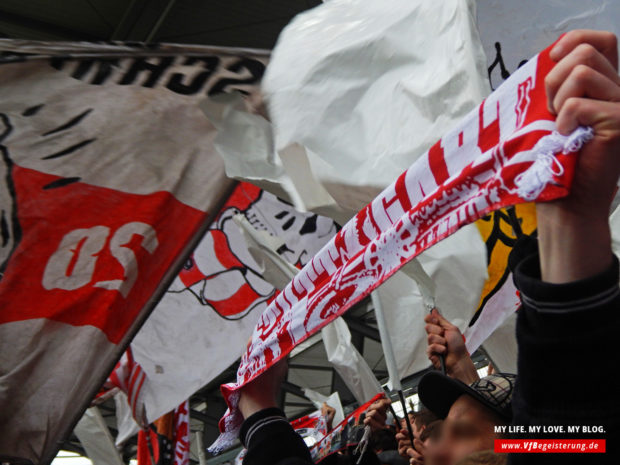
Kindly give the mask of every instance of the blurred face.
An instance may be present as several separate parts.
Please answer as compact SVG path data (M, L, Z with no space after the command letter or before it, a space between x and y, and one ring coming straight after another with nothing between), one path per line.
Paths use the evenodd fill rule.
M431 445L438 443L441 437L441 429L443 424L443 420L437 420L429 424L427 428L431 428L430 433L424 441L423 443L426 449L433 446Z
M419 429L415 422L412 422L411 424L412 428L413 436L418 439L420 438L420 434L421 434L424 428L424 426L423 426L420 428Z
M408 415L412 429L413 436L418 439L420 435L425 426L423 426L419 429L415 423L415 418L412 414L408 414ZM407 426L406 422L404 418L403 417L400 421L401 429L403 430L407 430Z
M412 430L414 437L419 439L420 435L424 428L424 425L421 425L419 428L415 421L415 417L411 412L408 416L412 427Z
M493 412L468 395L462 395L452 406L442 426L442 431L439 439L429 445L425 455L425 465L453 465L463 458L474 452L490 449L493 449L495 436L494 428L499 422Z

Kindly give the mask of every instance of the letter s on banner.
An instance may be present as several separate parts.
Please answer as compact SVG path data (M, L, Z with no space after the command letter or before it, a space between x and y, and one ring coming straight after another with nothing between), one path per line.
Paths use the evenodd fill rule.
M71 231L64 236L57 249L50 257L45 268L42 281L43 287L48 290L56 289L69 290L74 290L89 284L92 279L99 254L102 250L110 233L110 228L103 226L95 226L91 228L82 228ZM93 286L111 290L117 290L126 298L135 282L138 275L138 267L136 255L129 245L134 234L143 237L140 246L152 255L158 245L157 235L155 230L148 224L140 222L130 222L118 228L112 237L109 246L112 256L118 260L124 271L124 278L97 282Z
M48 290L54 289L75 290L87 284L91 281L94 271L98 253L102 250L111 229L104 226L96 226L91 228L82 228L71 231L64 236L60 243L58 248L50 257L45 268L42 281L43 287Z

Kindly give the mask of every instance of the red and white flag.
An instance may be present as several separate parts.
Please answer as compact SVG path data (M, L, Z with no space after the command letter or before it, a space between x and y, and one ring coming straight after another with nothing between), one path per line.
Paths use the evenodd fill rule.
M125 352L106 381L102 390L104 393L108 390L116 388L124 392L127 397L127 402L131 410L131 414L138 424L146 426L149 423L146 416L145 405L141 393L146 379L146 375L140 364L135 361L132 350L130 346Z
M138 446L137 459L138 465L189 465L190 440L189 413L189 402L185 401L174 410L164 415L148 426L146 430L141 430L138 435Z
M248 250L248 246L234 218L240 214L256 229L278 238L281 245L276 253L288 264L300 267L306 264L337 231L337 225L330 219L315 214L298 212L291 205L248 183L239 183L225 202L214 221L157 306L130 344L132 356L144 376L144 383L136 373L126 392L136 420L142 422L139 405L143 406L147 422L151 422L172 409L218 375L242 355L257 320L275 294L274 286L263 278L263 269L256 262Z
M358 444L363 435L364 426L362 422L364 415L372 403L377 401L385 395L382 393L376 395L350 413L347 417L313 445L310 449L310 453L312 458L315 463L319 463L328 456Z
M220 423L222 435L210 448L216 452L231 443L243 419L236 407L239 388L256 377L290 352L295 345L303 341L365 297L409 260L464 225L498 208L526 201L547 200L566 195L571 184L578 149L593 136L590 128L579 128L567 137L557 133L553 115L547 111L544 78L554 65L546 49L523 66L458 125L446 134L393 183L343 227L341 231L299 272L263 313L254 331L252 342L242 360L237 375L237 382L222 387L230 409Z
M291 421L291 425L296 432L303 438L310 437L317 441L324 437L328 432L328 428L325 417L320 410Z
M24 458L40 465L51 462L63 438L67 436L180 266L187 255L234 184L225 177L223 164L213 147L214 130L197 105L211 95L238 90L247 94L255 93L268 57L257 53L203 47L155 46L145 48L122 45L54 43L0 40L0 362L0 457Z

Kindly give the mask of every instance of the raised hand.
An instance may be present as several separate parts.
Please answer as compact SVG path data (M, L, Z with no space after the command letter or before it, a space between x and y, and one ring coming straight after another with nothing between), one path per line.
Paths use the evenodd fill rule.
M558 63L545 79L549 110L557 114L557 124L559 132L567 134L579 125L593 127L595 137L583 147L579 156L570 195L566 198L547 203L537 203L537 211L541 258L541 272L544 281L559 283L572 281L594 275L611 264L611 242L608 221L609 211L620 173L620 78L617 71L617 39L612 33L600 31L576 30L568 33L561 38L550 52L550 58Z
M469 384L479 379L474 365L467 351L463 337L459 329L442 316L437 309L433 309L431 313L426 315L424 319L426 323L425 330L427 334L427 355L434 367L439 369L440 365L439 355L443 355L445 358L446 371L448 375Z
M365 416L364 421L364 425L369 426L373 432L374 431L386 428L387 411L391 402L391 400L387 398L382 398L372 404L368 409Z

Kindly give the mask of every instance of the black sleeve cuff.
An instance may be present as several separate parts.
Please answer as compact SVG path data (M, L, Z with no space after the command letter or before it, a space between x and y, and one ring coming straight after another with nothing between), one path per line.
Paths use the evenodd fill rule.
M510 265L513 271L515 284L520 293L524 304L541 313L575 312L597 308L614 300L620 294L619 281L619 265L618 258L614 255L611 265L607 269L596 275L569 283L558 284L548 283L541 280L538 250L536 240L530 237L519 240L510 255Z

